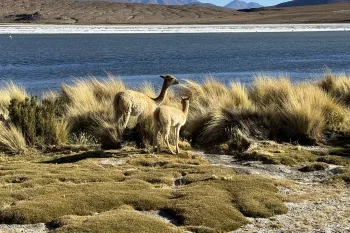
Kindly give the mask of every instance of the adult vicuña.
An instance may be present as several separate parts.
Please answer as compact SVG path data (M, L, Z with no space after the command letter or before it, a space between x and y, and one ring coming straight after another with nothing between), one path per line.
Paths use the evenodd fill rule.
M122 118L122 129L126 129L130 116L138 116L144 114L151 116L157 107L164 99L166 95L168 88L172 85L179 84L179 81L173 76L171 75L159 76L164 79L162 88L160 93L158 97L152 98L142 93L135 91L131 90L127 90L117 93L114 99L113 108L114 106L115 119L118 124Z
M182 110L180 109L168 106L161 106L156 109L153 116L154 118L154 123L153 146L153 151L155 151L155 147L157 143L158 152L160 152L160 146L157 139L158 134L159 130L163 136L168 148L172 154L175 154L170 147L169 140L169 136L171 127L174 127L174 130L176 142L176 153L179 153L179 147L178 145L180 129L186 122L188 114L189 108L189 97L185 98L181 97Z

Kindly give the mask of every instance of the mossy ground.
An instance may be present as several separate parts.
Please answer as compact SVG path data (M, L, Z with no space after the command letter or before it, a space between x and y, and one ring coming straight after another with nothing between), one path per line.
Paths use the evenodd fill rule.
M212 166L200 156L191 152L185 152L176 156L164 154L159 155L143 154L139 151L94 151L79 154L63 155L37 155L30 157L11 157L1 156L0 173L0 223L21 224L44 222L56 227L56 232L115 232L115 228L120 232L182 232L189 229L194 232L223 232L233 230L249 222L246 217L268 217L278 214L286 213L287 209L283 203L282 197L278 194L275 181L257 176L236 174L233 169ZM178 227L154 217L144 215L142 211L160 210L166 213L178 222Z
M249 160L262 161L263 163L274 164L281 164L285 165L292 166L307 162L312 162L316 161L317 157L315 154L298 146L279 144L263 144L259 143L257 147L242 153L235 154L237 158L245 160Z
M55 232L59 233L68 232L66 233L77 232L118 232L122 233L137 232L151 233L156 232L161 232L178 233L182 232L181 229L177 229L176 227L166 223L163 221L154 217L143 214L135 210L128 206L123 206L113 210L104 212L100 214L88 216L65 216L58 218L53 222L57 228Z
M307 165L300 168L299 167L299 171L306 172L311 172L316 171L325 170L330 167L329 166L327 163L321 162L314 162L316 163L312 163Z
M308 149L301 146L288 144L280 144L270 141L261 141L254 144L244 152L230 151L228 144L223 144L218 148L210 152L215 154L215 150L222 154L230 154L239 160L254 161L260 161L266 164L280 164L297 168L299 166L299 171L306 172L310 172L329 169L329 164L340 166L335 174L337 174L329 179L332 181L343 181L348 184L350 183L350 150L348 147L330 146L325 146L318 149ZM343 145L349 145L347 142Z
M348 184L350 184L350 150L347 145L349 144L343 144L347 146L345 147L340 147L332 148L330 151L329 155L322 156L317 159L318 162L323 162L328 164L332 164L340 166L340 170L339 168L338 173L333 179L335 181L342 181Z

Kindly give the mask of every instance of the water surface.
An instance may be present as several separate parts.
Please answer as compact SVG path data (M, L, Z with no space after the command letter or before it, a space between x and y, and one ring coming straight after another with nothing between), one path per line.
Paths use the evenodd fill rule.
M145 81L150 81L157 85L161 84L158 74L174 74L182 79L186 78L198 80L209 74L226 83L239 80L248 84L257 73L280 74L287 74L294 80L309 79L319 75L327 68L337 72L343 72L350 73L350 32L285 32L283 33L225 33L203 34L71 34L49 35L12 35L12 39L7 35L0 35L0 81L11 80L22 85L32 92L39 92L49 89L57 89L62 82L71 82L74 78L85 77L90 74L100 78L106 77L106 72L110 72L121 77L129 86L136 86L141 84Z

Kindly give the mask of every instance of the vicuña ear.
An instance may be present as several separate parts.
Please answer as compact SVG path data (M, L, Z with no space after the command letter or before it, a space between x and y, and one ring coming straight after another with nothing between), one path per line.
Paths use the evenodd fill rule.
M165 79L165 76L161 75L159 76L164 79Z

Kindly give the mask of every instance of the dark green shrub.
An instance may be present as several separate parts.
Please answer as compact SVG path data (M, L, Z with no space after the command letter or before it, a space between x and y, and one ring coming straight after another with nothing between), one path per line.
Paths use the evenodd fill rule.
M44 144L58 144L60 140L56 132L57 128L57 124L58 116L60 113L60 105L55 102L49 101L45 101L39 102L36 96L35 97L27 98L23 101L19 101L15 99L12 99L9 108L9 114L11 121L17 128L21 129L26 141L29 145Z

